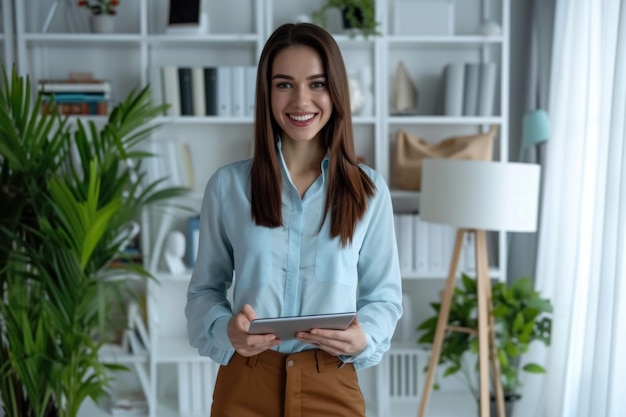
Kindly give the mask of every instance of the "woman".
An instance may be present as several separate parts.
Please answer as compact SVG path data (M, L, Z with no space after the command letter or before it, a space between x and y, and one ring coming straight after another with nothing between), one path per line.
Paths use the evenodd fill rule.
M282 25L270 36L261 55L258 70L256 95L255 148L253 159L230 164L219 169L208 182L202 206L198 256L189 287L186 312L190 342L202 354L220 363L211 416L366 416L355 370L376 365L390 345L390 340L401 313L401 285L390 196L385 180L372 169L357 163L354 148L347 77L341 53L332 36L318 26L302 23ZM274 334L254 335L247 333L252 319L343 312L357 311L357 319L344 331L317 329L297 333L294 340L278 340ZM232 284L235 290L232 305L226 294Z

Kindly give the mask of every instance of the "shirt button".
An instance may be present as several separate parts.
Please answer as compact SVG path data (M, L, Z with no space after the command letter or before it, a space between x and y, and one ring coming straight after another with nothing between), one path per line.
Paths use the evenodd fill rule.
M293 367L295 365L295 361L293 360L288 360L287 362L287 366L289 367Z

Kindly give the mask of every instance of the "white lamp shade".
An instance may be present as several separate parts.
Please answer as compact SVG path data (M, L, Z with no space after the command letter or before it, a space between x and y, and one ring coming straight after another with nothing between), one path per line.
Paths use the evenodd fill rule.
M500 162L446 159L424 159L422 170L422 181L420 201L420 218L425 221L455 226L458 228L503 231L532 232L536 230L540 171L539 165L523 163L504 163Z

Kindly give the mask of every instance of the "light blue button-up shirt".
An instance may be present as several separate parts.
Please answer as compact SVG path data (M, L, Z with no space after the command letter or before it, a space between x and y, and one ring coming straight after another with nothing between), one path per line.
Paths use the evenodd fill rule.
M387 184L379 173L366 166L361 166L376 185L376 193L368 202L367 212L357 225L352 244L342 248L339 237L330 239L330 214L319 229L324 210L328 158L322 162L322 173L301 198L289 175L279 149L282 180L282 215L284 227L270 228L256 225L251 218L249 183L251 160L237 162L220 168L208 181L201 209L199 248L195 266L189 286L186 312L190 342L200 353L225 366L235 352L227 334L228 320L246 304L250 304L259 318L292 316L357 311L360 325L367 337L367 348L357 355L340 357L345 362L353 362L356 370L376 365L388 349L396 324L402 313L401 278L396 244L391 200ZM290 339L273 348L281 352L291 353L314 348L310 345ZM228 301L227 290L234 284L233 305Z

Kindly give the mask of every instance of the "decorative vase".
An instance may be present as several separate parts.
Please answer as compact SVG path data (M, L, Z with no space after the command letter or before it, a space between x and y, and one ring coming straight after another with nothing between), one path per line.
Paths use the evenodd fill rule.
M115 33L115 16L107 14L101 14L99 15L93 15L91 18L91 28L93 33Z

